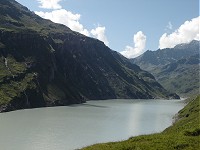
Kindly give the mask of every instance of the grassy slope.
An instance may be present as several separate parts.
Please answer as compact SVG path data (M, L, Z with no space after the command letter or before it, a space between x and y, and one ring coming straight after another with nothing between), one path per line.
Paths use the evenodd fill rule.
M125 141L119 142L114 142L102 144L95 144L95 145L84 148L82 149L85 150L171 150L175 149L177 150L181 149L188 150L196 150L200 148L200 123L199 125L200 117L199 113L200 111L200 106L199 108L200 100L200 95L195 98L191 100L189 104L182 109L179 113L179 120L178 120L170 127L161 133L149 135L145 135L134 137L131 138Z
M10 69L10 71L7 69L4 63L3 57L0 57L0 105L8 104L11 101L15 98L17 97L21 97L21 93L23 96L23 91L27 89L28 88L35 88L35 84L32 81L34 77L35 76L31 73L26 73L26 71L27 71L24 63L20 63L16 61L13 57L9 56L7 57L8 63L8 65ZM16 76L15 77L14 79L12 75Z

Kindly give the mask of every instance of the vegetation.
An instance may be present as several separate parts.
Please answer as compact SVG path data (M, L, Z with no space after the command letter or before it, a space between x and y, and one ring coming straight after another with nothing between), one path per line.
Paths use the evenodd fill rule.
M169 91L174 92L183 97L189 97L192 95L198 94L199 80L199 64L200 60L199 55L199 41L193 41L187 44L178 45L173 48L168 49L170 48L154 51L146 51L145 53L138 57L131 60L131 62L132 62L138 65L143 69L153 74L159 83Z
M21 97L22 93L27 89L36 88L35 85L35 83L31 81L34 79L34 74L32 73L27 73L27 69L24 63L17 62L13 57L9 56L7 58L7 66L5 65L5 61L4 57L1 57L0 60L0 105L6 104L8 103L15 98L20 97Z
M125 141L117 142L113 142L102 144L95 144L95 145L84 148L82 149L85 150L178 150L182 149L187 150L198 150L200 147L200 114L199 116L200 108L199 106L200 102L200 95L195 98L191 99L189 103L183 109L179 111L178 117L175 123L170 127L165 130L161 133L149 135L143 135L135 137L133 137Z

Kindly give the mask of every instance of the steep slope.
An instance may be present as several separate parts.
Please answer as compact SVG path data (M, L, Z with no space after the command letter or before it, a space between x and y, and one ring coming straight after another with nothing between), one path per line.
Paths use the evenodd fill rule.
M170 91L175 91L183 96L187 96L191 95L196 94L199 92L199 64L200 60L199 58L199 54L196 54L196 55L181 59L173 63L171 63L162 67L156 76L158 81L167 89Z
M130 63L127 59L105 46L103 42L92 38L87 37L71 30L67 27L63 25L52 23L51 21L43 19L36 15L25 7L13 0L1 0L0 3L0 73L0 111L5 111L31 107L38 107L64 105L75 103L81 103L89 100L123 98L180 98L175 94L169 93L160 85L150 73L142 70L137 66Z
M148 71L153 74L161 85L167 89L167 90L176 92L182 96L189 96L192 94L196 94L198 93L199 83L199 41L193 41L187 44L182 44L178 45L173 48L154 51L148 51L143 54L137 58L131 59L131 62L138 65L143 69Z

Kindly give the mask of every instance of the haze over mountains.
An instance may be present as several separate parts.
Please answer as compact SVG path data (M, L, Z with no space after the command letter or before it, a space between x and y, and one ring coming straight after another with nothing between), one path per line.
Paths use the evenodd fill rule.
M199 41L192 41L192 42L178 45L173 48L159 49L156 51L147 51L143 54L136 58L132 59L131 58L131 62L138 65L143 69L153 74L161 85L163 85L167 90L176 92L182 96L189 96L193 94L197 94L199 90L199 61L200 63L199 56Z
M160 85L150 73L142 70L136 65L130 63L128 59L116 52L111 50L100 41L83 35L73 31L64 25L56 24L48 20L43 19L36 15L25 7L13 0L1 0L0 3L0 86L0 111L6 111L24 108L65 105L76 103L81 103L87 100L109 99L122 98L140 98L144 99L159 98L179 98L179 96L169 92Z

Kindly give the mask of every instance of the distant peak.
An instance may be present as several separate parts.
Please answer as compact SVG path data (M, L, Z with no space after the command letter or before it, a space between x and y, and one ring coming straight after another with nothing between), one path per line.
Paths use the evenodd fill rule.
M200 41L194 40L190 41L192 42L187 43L183 43L179 44L174 47L176 49L185 49L186 47L197 46L200 44Z

